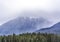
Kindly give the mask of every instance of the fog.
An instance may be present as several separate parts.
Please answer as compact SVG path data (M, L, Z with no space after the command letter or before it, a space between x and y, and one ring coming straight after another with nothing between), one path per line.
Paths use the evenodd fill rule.
M17 17L19 16L21 16L19 17L24 16L37 17L42 17L46 18L46 19L51 21L55 23L60 21L60 0L0 0L0 25L4 24L5 22ZM29 12L29 13L28 14L28 12ZM30 13L31 13L31 14L30 15Z

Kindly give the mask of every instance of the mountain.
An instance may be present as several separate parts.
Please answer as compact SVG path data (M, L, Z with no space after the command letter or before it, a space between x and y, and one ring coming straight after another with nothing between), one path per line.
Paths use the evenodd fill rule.
M40 27L38 28L43 27L44 23L45 25L50 23L50 22L43 18L34 18L24 17L20 17L15 19L14 19L10 21L9 21L1 26L0 27L0 35L5 34L11 34L16 33L17 34L21 33L32 32L36 30L37 30L38 24Z
M60 34L60 22L58 23L57 23L54 25L50 27L41 29L36 31L37 32L45 33L49 33Z

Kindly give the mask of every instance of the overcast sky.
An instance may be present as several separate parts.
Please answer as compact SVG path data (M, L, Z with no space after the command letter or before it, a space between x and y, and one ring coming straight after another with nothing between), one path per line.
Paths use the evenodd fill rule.
M0 24L1 24L18 16L31 16L32 17L32 16L36 16L37 17L40 16L45 18L54 22L57 22L60 21L60 0L0 0ZM28 11L29 10L35 12L35 13L32 14L20 14L23 13L23 11ZM44 13L43 14L40 14L38 11L42 11L45 12L45 14ZM37 12L36 12L37 11ZM19 13L19 14L18 14ZM38 13L38 14L37 14Z

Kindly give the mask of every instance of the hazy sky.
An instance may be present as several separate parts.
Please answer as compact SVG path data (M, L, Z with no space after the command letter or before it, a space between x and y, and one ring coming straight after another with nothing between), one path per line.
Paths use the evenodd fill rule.
M60 0L0 0L0 24L1 24L9 20L18 16L32 16L30 17L34 16L38 17L39 16L43 17L47 19L55 22L60 21ZM28 11L29 10L35 12L31 14L21 14L23 11ZM39 11L40 10L41 11L42 10L44 12L46 13L39 14L38 10ZM18 14L19 12L20 14ZM37 11L37 12L36 13L36 11Z

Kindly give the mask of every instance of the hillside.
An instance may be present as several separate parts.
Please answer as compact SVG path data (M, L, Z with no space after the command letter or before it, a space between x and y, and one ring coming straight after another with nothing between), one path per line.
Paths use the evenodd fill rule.
M14 19L10 21L9 21L1 26L0 27L0 35L3 34L11 34L16 33L16 34L29 32L33 32L37 30L37 28L40 28L44 26L44 23L46 25L50 23L50 22L43 18L34 18L24 17L21 17Z
M60 34L60 22L58 23L57 23L54 25L50 27L41 29L36 31L37 32L45 33L49 33Z

